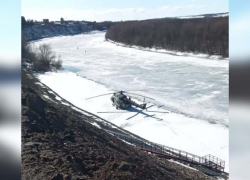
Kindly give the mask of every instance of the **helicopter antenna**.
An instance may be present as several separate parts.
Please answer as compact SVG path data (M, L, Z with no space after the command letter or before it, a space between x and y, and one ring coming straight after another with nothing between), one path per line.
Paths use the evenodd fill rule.
M123 90L124 93L137 95L145 98L145 97L149 99L155 100L155 99L145 96L137 94L124 91Z
M98 97L107 95L112 94L114 93L106 93L108 94L104 94L96 96L91 97L84 99L86 100Z

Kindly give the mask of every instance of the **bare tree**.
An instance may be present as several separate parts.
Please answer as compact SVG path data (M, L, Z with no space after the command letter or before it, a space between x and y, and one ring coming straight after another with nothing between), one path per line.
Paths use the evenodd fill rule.
M29 44L26 39L24 35L22 33L22 46L21 44L22 48L21 46L22 50L22 56L21 54L22 60L26 60L31 63L34 63L37 59L36 53L36 49L33 44Z
M21 41L21 52L22 54L21 55L23 59L25 57L27 52L26 48L28 44L26 39L23 33L22 32Z
M38 61L34 62L34 65L35 69L43 71L50 71L51 69L51 65L54 60L55 62L56 56L56 55L52 50L51 46L48 44L41 44L38 48L36 53L37 55L37 60Z
M43 71L51 71L52 69L56 71L62 67L62 62L60 54L57 58L55 52L53 52L51 46L48 44L41 44L37 49L33 44L29 44L26 39L24 35L22 33L22 60L23 60L32 64L34 68L34 70Z

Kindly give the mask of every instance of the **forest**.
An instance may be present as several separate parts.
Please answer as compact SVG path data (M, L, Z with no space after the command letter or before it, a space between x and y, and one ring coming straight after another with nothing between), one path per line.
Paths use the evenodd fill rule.
M122 43L129 45L134 45L144 47L162 49L184 52L203 53L211 55L220 55L223 57L228 57L229 52L228 51L229 40L228 33L228 17L215 17L213 18L205 18L183 19L175 19L171 18L155 19L139 21L130 21L120 22L110 27L106 33L105 38L114 41Z

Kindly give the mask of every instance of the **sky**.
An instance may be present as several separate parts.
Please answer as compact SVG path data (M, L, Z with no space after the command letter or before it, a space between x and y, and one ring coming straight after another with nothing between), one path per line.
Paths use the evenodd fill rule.
M228 0L217 0L215 1L207 0L138 0L68 0L22 0L22 15L27 19L32 19L40 21L43 19L47 18L54 21L56 20L60 20L61 17L68 20L78 20L97 21L97 22L109 20L111 21L132 20L138 20L155 18L172 17L190 15L196 15L201 14L212 13L229 12L229 5Z
M233 63L238 63L240 62L245 63L245 60L248 61L250 56L250 50L249 52L250 42L250 12L249 10L250 6L250 1L240 0L234 1L236 0L230 0L230 6L229 15L230 13L229 24L230 28L229 29L229 40L230 64Z
M13 65L13 63L17 65L19 61L20 63L21 50L20 45L21 47L21 32L20 34L21 26L20 16L21 12L21 1L19 0L1 0L0 3L0 22L1 26L0 41L0 67L3 64Z

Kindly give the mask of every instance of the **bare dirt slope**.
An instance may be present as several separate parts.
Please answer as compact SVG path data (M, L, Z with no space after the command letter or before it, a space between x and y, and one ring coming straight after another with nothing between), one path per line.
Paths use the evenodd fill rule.
M44 179L61 180L108 179L112 179L127 180L131 179L146 180L163 179L180 180L187 179L192 180L199 179L213 179L198 171L193 170L172 162L162 160L156 157L147 154L105 132L87 122L91 118L76 111L69 107L57 103L43 97L44 90L38 85L35 84L36 80L29 75L26 71L22 71L22 179L33 180Z

